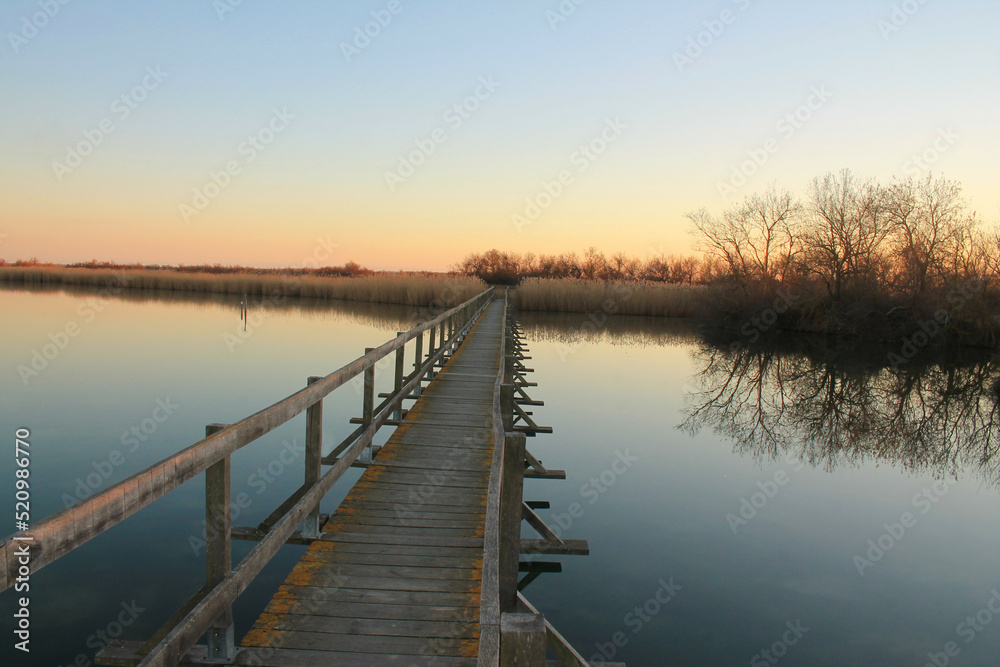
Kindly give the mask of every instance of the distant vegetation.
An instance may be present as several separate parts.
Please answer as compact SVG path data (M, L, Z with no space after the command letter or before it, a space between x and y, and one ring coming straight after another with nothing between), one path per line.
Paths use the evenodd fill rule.
M234 294L267 299L298 297L391 303L417 306L452 307L482 291L487 286L481 281L471 277L412 273L378 273L356 274L352 277L327 273L324 269L298 270L253 269L246 271L233 271L220 267L214 272L184 269L106 267L92 268L12 265L0 268L0 282L32 286L53 285L90 286L118 290L122 288Z
M723 265L712 258L704 259L690 256L660 255L642 261L619 252L608 256L592 246L581 256L573 252L554 255L521 254L493 249L480 254L472 253L453 267L454 271L479 278L492 284L516 285L526 278L581 279L593 281L695 284L707 284L720 277Z
M64 265L40 262L36 257L26 260L18 260L10 264L0 258L0 267L15 267L85 269L99 269L120 271L124 270L159 271L178 273L194 273L220 275L229 274L276 275L297 275L347 277L366 276L377 273L352 261L340 266L331 266L311 268L262 268L237 265L208 264L198 265L166 265L131 263L122 263L94 260ZM418 275L432 275L422 273Z
M603 327L604 315L617 314L668 317L690 317L698 312L700 299L706 298L708 287L693 285L668 284L648 281L616 282L570 278L550 279L530 278L523 281L512 293L513 302L519 309L527 311L574 312L588 313L597 318L594 325Z
M724 268L712 306L715 319L734 325L749 335L772 327L892 339L911 336L917 347L945 339L995 346L1000 325L997 314L1000 301L1000 239L995 228L986 230L962 197L960 184L938 177L880 183L845 171L814 179L803 201L775 187L747 198L718 217L703 210L689 214L700 251Z

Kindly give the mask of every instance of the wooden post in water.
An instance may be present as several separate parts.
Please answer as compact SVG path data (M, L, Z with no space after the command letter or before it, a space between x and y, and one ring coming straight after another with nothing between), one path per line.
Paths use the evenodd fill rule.
M318 482L321 476L322 446L322 398L306 410L305 484L310 486ZM302 532L304 537L318 538L320 533L320 508L318 504L307 517L304 523ZM307 379L308 386L322 379L322 377L312 376Z
M504 432L509 433L513 431L514 392L515 387L513 383L508 383L501 384L500 403L501 416L503 423Z
M399 394L403 385L405 358L405 351L404 346L400 346L395 352L394 386L393 393L395 395ZM402 401L391 416L395 421L402 421ZM398 332L397 336L404 334L406 332Z
M371 425L373 421L374 399L375 369L374 365L364 370L362 425L364 429ZM366 463L371 463L373 458L373 445L369 444L364 450L360 458L361 462ZM369 353L375 348L365 348L365 354Z
M415 338L415 359L414 364L415 372L418 372L422 365L423 355L423 334L421 331ZM422 392L421 391L422 386L419 381L414 388L414 396L420 396Z
M499 509L500 517L500 539L499 578L500 612L511 612L517 610L517 589L520 554L520 529L522 521L522 514L524 467L525 434L517 432L505 432Z
M231 516L230 512L231 480L231 461L228 455L206 469L206 587L210 589L219 583L229 574L231 567ZM216 660L231 660L235 655L235 641L232 608L231 603L222 614L213 621L208 631L208 658ZM206 437L224 429L227 425L218 423L206 425Z
M544 667L546 654L546 632L544 618L541 614L521 613L504 613L501 617L500 667Z
M428 358L432 357L436 350L436 339L437 327L433 325L429 330L429 340L427 356ZM433 363L429 368L425 377L430 381L435 375Z

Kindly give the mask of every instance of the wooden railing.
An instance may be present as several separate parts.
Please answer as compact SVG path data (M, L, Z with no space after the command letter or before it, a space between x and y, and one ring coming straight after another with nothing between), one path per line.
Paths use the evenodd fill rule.
M484 534L484 556L480 619L479 667L541 667L558 664L568 667L587 667L591 666L519 591L520 555L526 553L580 555L589 553L589 547L584 540L563 540L533 511L536 506L547 507L548 503L526 503L523 499L523 486L526 472L537 478L565 479L565 472L545 469L526 449L526 436L552 432L551 428L538 426L522 406L543 404L528 397L523 388L535 385L525 379L526 349L510 303L504 302L504 333L501 348L501 363L494 390L493 405L493 429L494 449L487 502L487 513ZM526 520L543 537L539 540L521 540L521 520ZM551 651L558 659L558 663L546 662L546 651ZM624 667L623 663L607 663L612 667Z
M233 425L212 424L206 428L206 438L86 500L4 540L0 547L0 591L14 584L20 564L15 552L19 545L28 545L30 571L34 573L147 506L205 470L206 476L207 577L205 585L150 641L140 667L166 667L176 665L207 631L209 639L209 659L225 661L233 657L232 603L302 524L301 538L307 539L318 534L320 501L353 463L370 458L373 439L380 426L401 420L403 399L418 392L420 386L447 354L455 349L493 298L492 288L391 340L326 376L309 378L307 387ZM230 523L230 455L305 411L307 421L305 484L247 537L260 541L234 569L230 565L232 530ZM321 456L322 399L360 374L364 379L361 425L326 457ZM394 387L380 404L375 405L374 378L376 364L391 353L395 355ZM404 375L404 345L415 339L414 371ZM425 332L429 339L426 352L422 349ZM332 467L322 473L321 463Z

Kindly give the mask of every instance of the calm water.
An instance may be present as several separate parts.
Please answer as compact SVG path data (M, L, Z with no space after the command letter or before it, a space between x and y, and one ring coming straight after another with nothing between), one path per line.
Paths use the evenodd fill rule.
M562 558L563 573L541 574L524 592L587 657L645 665L906 665L943 664L964 665L996 665L1000 646L1000 593L1000 549L996 403L989 389L1000 371L989 354L968 352L944 360L923 359L896 373L884 368L885 350L869 346L842 348L825 339L793 338L750 352L710 345L689 325L620 318L594 328L582 317L524 315L535 375L536 421L555 427L555 434L529 439L528 448L548 466L567 470L567 481L526 480L526 498L552 502L541 514L566 537L590 540L591 556ZM254 305L250 329L243 333L236 300L221 298L102 299L91 293L0 291L0 369L0 428L10 451L16 426L32 429L32 516L39 520L94 488L101 489L201 438L206 423L235 421L303 386L306 376L330 372L418 319L410 309L362 306ZM196 552L203 521L203 479L199 477L33 577L31 660L2 643L1 664L64 665L91 658L124 610L126 639L145 639L202 584L204 555ZM278 466L282 452L301 446L304 423L300 417L234 456L233 492L246 491L254 501L234 522L255 525L301 483L301 462ZM245 631L303 550L287 546L237 605L237 635ZM327 449L350 431L347 420L359 411L360 394L345 386L324 403ZM17 370L72 321L80 330L46 367L23 382ZM329 495L324 510L332 508L357 476L355 470ZM0 457L0 477L13 487L13 455ZM2 614L14 613L14 593L0 594ZM250 545L235 543L234 560L244 556Z

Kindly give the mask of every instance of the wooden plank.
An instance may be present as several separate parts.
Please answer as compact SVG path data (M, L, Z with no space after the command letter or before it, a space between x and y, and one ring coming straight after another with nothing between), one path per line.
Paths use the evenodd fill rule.
M468 656L478 648L478 638L457 638L447 642L435 641L440 638L376 636L367 635L320 633L293 631L278 631L278 636L261 630L251 630L244 638L242 642L246 647L263 646L270 646L272 641L279 641L282 648L330 652L374 653L381 656L390 655L422 656L437 655Z
M469 547L482 548L482 539L473 537L461 538L456 537L448 538L432 536L395 535L383 534L370 534L338 531L335 537L331 535L324 535L321 539L335 539L339 542L357 542L369 544L382 544L416 546L442 546Z
M564 539L562 544L541 539L522 539L520 549L522 554L567 555L589 555L589 546L587 540L578 540Z
M324 652L309 650L295 650L267 646L242 649L232 664L238 666L271 667L329 667L332 663L342 667L472 667L477 664L473 659L453 656L385 655L362 654L350 652ZM113 640L98 655L98 664L121 666L137 665L142 657L136 652L141 642L127 642ZM178 664L187 667L204 665L205 653L204 647L196 646L184 656Z
M350 619L361 618L399 620L454 621L471 623L478 621L478 608L474 606L455 607L450 606L392 604L380 604L357 602L308 601L289 599L280 599L275 603L269 604L267 609L293 615L306 615L316 617L325 616Z
M427 638L446 635L466 639L477 639L479 635L478 623L458 622L447 620L398 619L394 618L382 619L335 617L304 615L274 614L265 612L257 621L257 625L263 628L271 628L287 632L292 631L322 634L361 635Z
M281 586L274 596L274 600L287 599L294 600L304 604L310 604L322 602L341 603L358 603L391 605L426 606L458 608L465 607L475 609L476 601L467 594L444 591L407 591L388 589L306 586L297 586L286 584Z
M310 551L302 556L302 561L314 561L330 563L345 563L369 565L380 565L396 567L403 566L411 566L428 568L481 569L481 558L474 556L465 557L461 556L421 556L406 554L375 554L354 552Z

